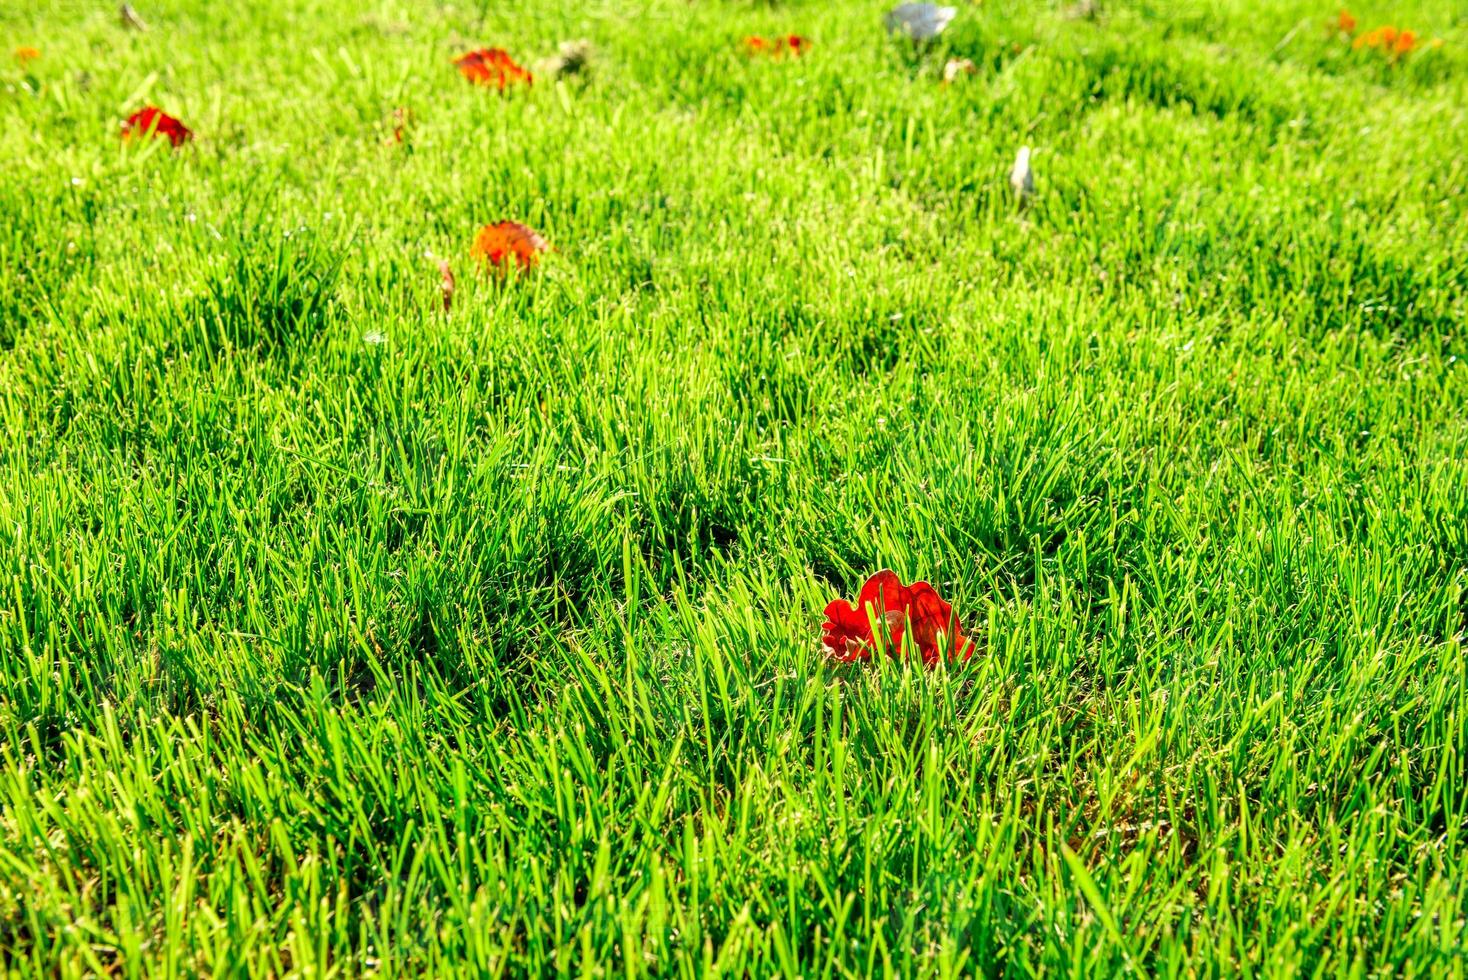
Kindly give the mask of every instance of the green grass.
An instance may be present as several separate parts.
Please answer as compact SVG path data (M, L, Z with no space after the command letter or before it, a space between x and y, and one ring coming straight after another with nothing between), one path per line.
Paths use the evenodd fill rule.
M42 0L0 7L0 41L43 57L0 67L0 963L21 975L815 975L1468 976L1468 12L1454 0L1357 7L1363 29L1390 22L1446 42L1395 66L1325 35L1336 2L1104 3L1094 22L1047 3L966 5L939 47L922 53L884 37L878 2L421 3L336 0L139 4L149 33L124 32L111 4ZM937 583L981 648L965 666L834 668L819 651L821 609L881 566ZM527 63L580 36L597 47L590 79L497 94L467 85L449 61L467 47L500 44ZM469 263L474 230L504 217L528 222L557 247L535 274L495 281ZM198 137L181 149L119 141L120 119L146 101L180 115ZM744 59L740 39L780 31L814 39L805 59ZM1038 195L1018 214L1005 178L1018 145L1033 144ZM446 317L428 251L451 258L460 286ZM946 88L937 81L946 57L971 57L979 73ZM405 145L383 145L399 105L415 118Z

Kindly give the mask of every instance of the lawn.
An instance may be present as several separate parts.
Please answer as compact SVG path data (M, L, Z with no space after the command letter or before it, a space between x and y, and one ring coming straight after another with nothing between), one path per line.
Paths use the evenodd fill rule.
M1416 32L1401 54L1335 32L1337 0L965 4L936 43L886 35L881 1L137 0L143 30L123 26L112 0L22 0L0 8L0 968L22 975L580 975L591 976L1468 975L1468 7L1455 0L1353 5L1357 38L1384 24ZM973 656L928 667L910 649L845 665L822 650L823 610L882 568L930 583L958 614ZM470 254L478 230L523 221L552 246L527 269ZM535 73L502 91L461 78L454 57L492 45ZM180 146L122 123L150 103L193 130ZM561 78L540 60L577 38L592 43L588 70ZM1009 172L1021 145L1033 146L1034 195L1018 201ZM794 35L802 53L746 50L745 38ZM455 277L446 312L437 257Z

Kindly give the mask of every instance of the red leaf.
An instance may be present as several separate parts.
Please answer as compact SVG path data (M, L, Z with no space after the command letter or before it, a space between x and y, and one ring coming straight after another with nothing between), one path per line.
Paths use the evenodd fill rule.
M166 137L173 146L178 147L194 135L180 120L153 106L146 106L130 115L124 125L122 134L124 139L128 139L151 135Z
M516 83L532 84L533 76L529 71L514 62L505 50L497 48L487 48L468 52L453 60L465 78L476 84L496 87L502 92L509 86Z
M484 226L476 235L471 248L471 255L484 261L493 268L501 270L512 257L521 269L529 269L538 262L539 254L548 250L550 246L541 235L524 224L508 220Z
M933 666L946 652L951 661L967 661L973 652L972 640L963 635L961 626L949 603L943 600L926 581L904 586L893 571L883 570L870 577L862 587L855 605L838 598L826 606L822 642L827 653L839 662L866 661L876 652L900 653L906 637L918 651L926 665Z

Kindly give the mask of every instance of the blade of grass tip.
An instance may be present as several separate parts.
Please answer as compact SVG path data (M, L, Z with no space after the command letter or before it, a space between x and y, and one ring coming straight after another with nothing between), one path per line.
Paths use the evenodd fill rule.
M1060 851L1078 887L1107 932L1122 950L1125 957L1130 960L1129 945L1119 929L1117 922L1103 897L1099 888L1079 857L1067 844L1062 843Z
M149 73L126 98L121 105L121 114L126 115L136 108L137 103L144 101L153 86L158 80L159 74L155 71Z

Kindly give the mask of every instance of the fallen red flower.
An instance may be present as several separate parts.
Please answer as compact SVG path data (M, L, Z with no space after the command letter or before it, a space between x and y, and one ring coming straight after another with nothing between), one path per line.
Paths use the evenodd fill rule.
M902 650L904 638L909 638L928 666L936 664L946 653L950 661L967 661L973 652L973 640L963 635L961 626L949 603L945 602L926 581L904 586L892 570L883 570L870 577L862 588L854 605L842 599L833 600L825 609L822 643L828 654L839 662L865 661L881 649L895 655Z
M192 138L193 134L180 120L153 106L146 106L129 116L124 125L122 134L124 139L152 135L166 137L175 148Z
M476 84L496 86L502 93L509 85L521 82L527 85L533 84L533 76L529 71L514 62L505 50L497 48L487 48L469 52L454 59L454 63L465 78Z
M812 43L808 38L794 34L771 39L760 36L751 36L744 39L743 46L747 55L767 54L773 57L780 57L788 50L792 56L799 57L807 51Z
M542 236L524 224L512 221L502 221L496 224L484 226L476 235L471 248L471 255L486 262L495 269L503 269L507 260L512 257L522 269L529 269L537 263L539 254L549 249L549 245Z
M784 43L793 56L801 56L810 47L812 42L807 38L794 34L790 34L784 39Z

